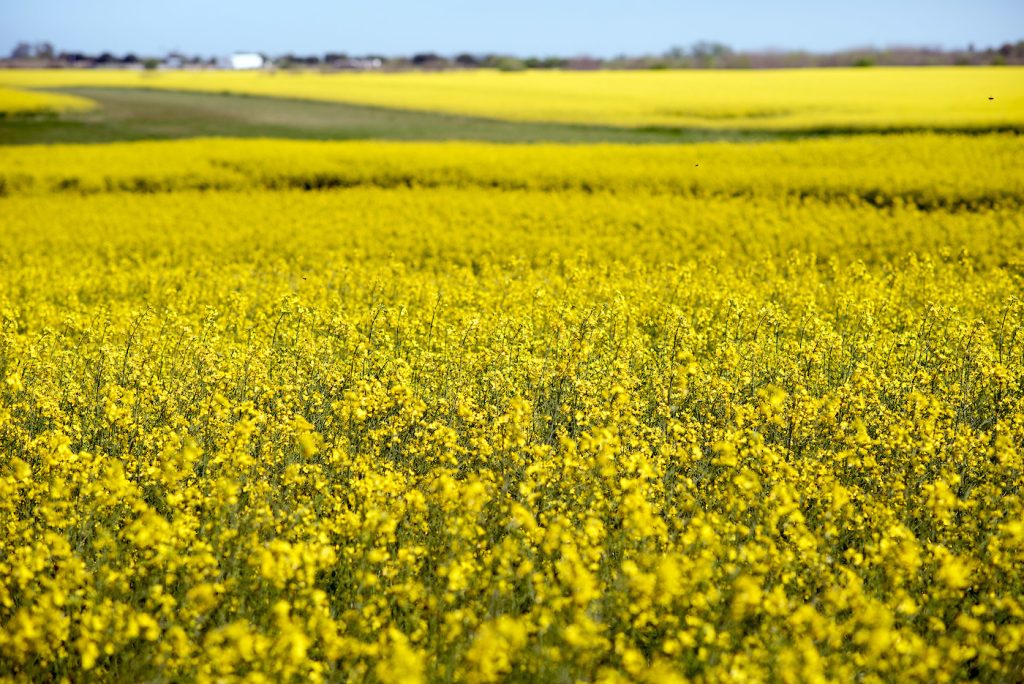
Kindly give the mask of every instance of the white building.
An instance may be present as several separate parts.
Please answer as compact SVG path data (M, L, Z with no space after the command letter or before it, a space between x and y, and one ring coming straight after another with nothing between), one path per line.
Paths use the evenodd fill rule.
M255 53L246 53L238 52L230 56L228 61L230 69L239 70L251 70L264 68L264 59L262 55Z

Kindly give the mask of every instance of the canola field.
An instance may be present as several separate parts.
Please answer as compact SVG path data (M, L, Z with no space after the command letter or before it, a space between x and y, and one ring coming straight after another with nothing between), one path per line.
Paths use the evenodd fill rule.
M0 148L0 681L398 682L1004 682L1024 679L1024 148L1019 133L944 134L925 132L773 142L635 146L207 140Z
M242 94L329 101L531 122L550 122L627 127L766 130L1006 129L1019 130L1024 124L1024 67L865 68L752 71L530 71L509 73L486 70L437 72L365 73L177 71L140 72L113 70L0 70L0 86L15 88L106 87L144 88Z

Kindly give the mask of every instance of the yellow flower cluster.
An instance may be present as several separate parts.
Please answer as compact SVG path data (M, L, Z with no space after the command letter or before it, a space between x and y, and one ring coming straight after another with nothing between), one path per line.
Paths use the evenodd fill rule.
M339 102L507 119L637 127L778 130L947 128L1019 128L1024 122L1024 68L1005 66L849 69L606 71L533 71L506 73L488 70L436 72L329 74L310 72L279 72L259 73L175 71L139 72L108 70L0 70L0 85L19 87L129 87L244 94Z
M1021 143L1014 137L934 135L742 147L604 148L214 142L10 149L0 152L6 196L0 197L0 678L4 681L576 681L1018 681L1024 666L1024 285ZM320 174L356 179L338 183L292 182ZM686 186L683 170L707 173Z
M4 87L0 87L0 119L11 116L32 115L73 110L86 110L94 107L96 103L86 98L58 93L51 93L33 92Z

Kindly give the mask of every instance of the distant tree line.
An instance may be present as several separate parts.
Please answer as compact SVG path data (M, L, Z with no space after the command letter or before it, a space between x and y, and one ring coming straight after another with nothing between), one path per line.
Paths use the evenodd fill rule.
M94 66L105 67L152 67L171 62L181 66L214 66L219 62L215 57L189 56L174 51L162 57L146 56L142 57L132 52L119 55L106 51L99 53L90 53L70 51L56 51L52 44L48 42L33 43L19 42L5 61L5 66L16 66L23 62L32 67L41 64L49 66L82 67Z
M491 53L463 53L447 56L432 52L418 53L408 56L363 55L353 56L339 50L320 54L286 54L274 56L263 55L267 68L280 69L357 70L376 69L399 70L441 70L486 68L510 71L529 69L744 69L871 66L964 65L1024 65L1024 40L993 47L977 48L972 45L955 50L921 47L863 48L824 53L801 51L737 51L722 43L702 41L686 47L673 47L660 54L636 56L623 55L612 58L545 56L519 56ZM0 59L0 66L97 67L118 68L210 68L224 65L223 59L172 52L162 56L146 55L57 51L50 42L19 42L5 60Z

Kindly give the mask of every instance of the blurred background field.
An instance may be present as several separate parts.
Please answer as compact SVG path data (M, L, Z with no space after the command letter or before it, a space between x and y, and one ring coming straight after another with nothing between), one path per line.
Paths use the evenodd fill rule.
M508 73L490 70L339 74L308 72L140 71L114 70L0 70L0 84L10 89L52 89L94 99L101 106L87 115L71 115L53 121L0 123L0 142L65 142L214 135L318 138L463 139L506 141L632 142L737 139L866 131L940 130L969 132L1020 129L1024 124L1024 69L1019 67L826 69L750 71L532 71Z
M923 209L1017 206L1024 195L1024 149L1019 135L989 134L972 136L920 133L895 136L866 135L756 144L720 143L677 145L505 145L471 142L342 142L210 139L124 143L103 145L11 146L0 148L0 193L9 194L128 192L168 192L187 189L326 190L359 187L401 188L466 187L494 190L582 191L626 195L630 193L738 197L770 196L866 204L880 208L909 204Z

